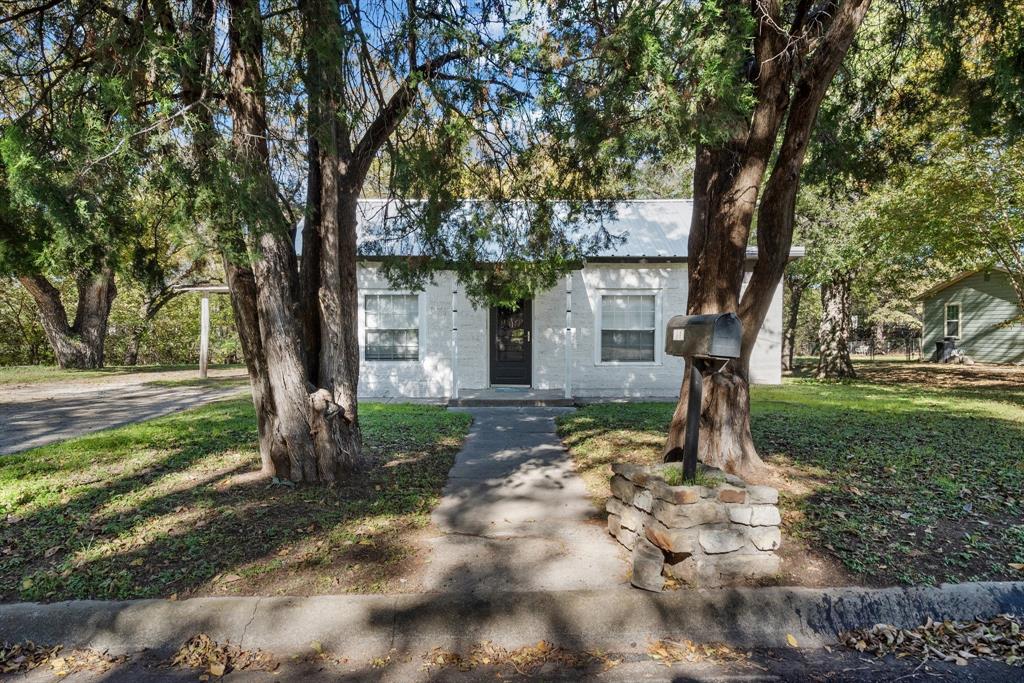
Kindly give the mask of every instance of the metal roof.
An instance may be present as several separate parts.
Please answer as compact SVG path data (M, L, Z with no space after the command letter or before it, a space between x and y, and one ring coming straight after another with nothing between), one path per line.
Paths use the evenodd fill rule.
M609 261L621 260L686 261L693 204L691 199L650 199L615 202L611 217L603 221L608 233L622 238L619 242L591 256L594 260ZM374 233L380 234L380 224L396 216L400 208L394 200L376 199L364 199L359 201L359 237L361 245L372 241ZM414 236L410 235L389 248L388 253L414 255L419 252ZM791 260L805 256L805 247L797 246L790 250ZM530 204L522 201L512 211L530 211ZM747 249L747 259L755 259L758 253L755 246ZM583 233L587 227L582 226L577 229Z

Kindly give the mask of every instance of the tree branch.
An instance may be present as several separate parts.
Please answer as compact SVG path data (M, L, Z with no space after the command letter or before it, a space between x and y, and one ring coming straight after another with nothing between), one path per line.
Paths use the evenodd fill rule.
M434 78L443 67L464 57L465 53L461 50L455 50L427 61L414 69L378 113L366 130L354 149L354 160L357 179L361 182L365 176L374 157L379 149L395 130L408 112L415 97L416 89L421 82Z

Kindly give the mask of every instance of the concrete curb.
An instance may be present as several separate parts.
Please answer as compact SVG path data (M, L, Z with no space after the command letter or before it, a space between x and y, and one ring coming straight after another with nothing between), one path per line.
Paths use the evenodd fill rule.
M145 650L172 651L192 636L203 631L218 641L229 641L286 655L308 652L314 640L336 655L370 657L427 651L437 646L460 651L486 639L511 648L545 639L565 647L617 649L669 636L707 642L718 641L741 647L782 647L791 633L802 647L834 643L838 632L882 622L910 628L927 619L963 619L1006 612L1024 613L1024 582L990 582L907 588L744 588L652 594L632 589L478 595L451 593L346 596L197 598L183 601L74 601L48 604L24 603L0 605L0 641L32 640L40 643L90 647L118 654Z

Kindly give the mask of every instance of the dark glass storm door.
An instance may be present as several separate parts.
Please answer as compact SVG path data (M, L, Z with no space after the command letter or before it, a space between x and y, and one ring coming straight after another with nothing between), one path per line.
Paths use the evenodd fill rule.
M490 308L490 384L495 385L531 385L531 345L532 341L531 322L531 300L521 300L515 308L494 307Z

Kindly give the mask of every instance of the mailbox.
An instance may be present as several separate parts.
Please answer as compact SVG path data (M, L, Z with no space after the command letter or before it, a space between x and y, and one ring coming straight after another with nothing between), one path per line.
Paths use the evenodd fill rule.
M722 371L729 361L741 357L742 329L739 317L734 313L676 316L670 319L666 332L666 354L685 357L688 361L690 377L687 410L687 423L684 448L673 448L664 455L665 462L683 462L683 476L686 481L693 481L696 475L703 382L705 372L716 373Z
M733 313L684 316L674 316L669 320L666 332L666 354L694 358L731 359L740 358L742 337L741 324L737 316Z

